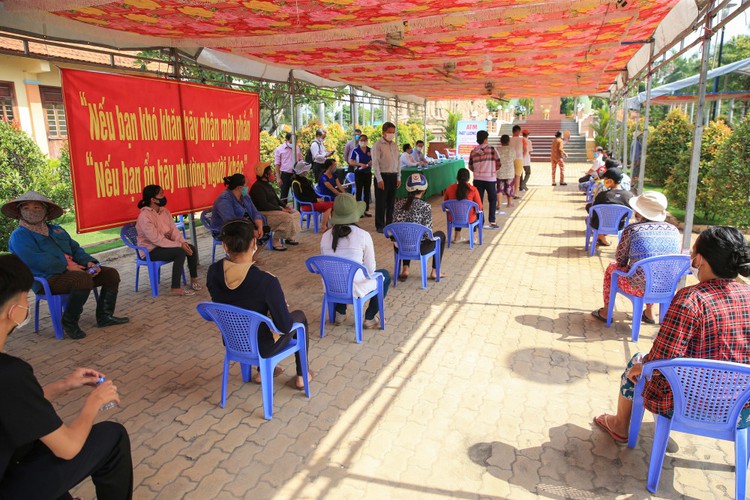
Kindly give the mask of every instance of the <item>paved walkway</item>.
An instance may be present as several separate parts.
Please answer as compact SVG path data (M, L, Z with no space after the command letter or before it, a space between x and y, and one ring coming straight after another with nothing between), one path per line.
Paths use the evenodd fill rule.
M630 343L630 306L618 301L615 325L608 330L588 314L601 303L601 276L615 249L606 247L594 258L583 252L583 197L573 186L551 188L546 167L535 166L532 187L520 204L499 217L501 231L485 231L485 244L471 251L465 242L446 250L444 261L445 280L421 290L417 265L408 281L392 288L386 300L386 331L365 331L363 345L355 344L351 317L343 326L327 326L325 339L317 337L322 284L304 269L303 259L319 250L319 235L303 232L300 246L283 253L261 252L267 269L279 276L291 306L306 311L311 327L311 366L315 372L311 400L292 387L293 361L282 362L287 371L275 380L274 420L263 420L259 385L242 383L237 365L232 367L227 408L219 408L222 348L217 329L197 316L195 304L210 297L205 291L192 298L151 297L146 285L136 294L131 256L115 260L123 279L119 312L130 316L131 324L100 330L94 327L93 307L87 307L81 322L89 337L80 341L55 341L45 310L39 337L28 327L12 336L5 350L29 360L42 382L55 380L79 365L98 368L119 385L124 405L103 416L124 423L131 435L135 468L136 498L532 498L648 498L645 481L653 432L652 418L647 415L638 446L632 450L617 444L591 424L593 415L613 410L621 370L633 352L649 349L658 327L643 325L638 345ZM733 445L675 434L679 452L667 455L658 497L675 498L733 497L734 491ZM362 221L373 232L379 266L393 269L389 242L374 232L372 218ZM79 393L57 402L62 417L69 419L80 409ZM93 486L87 481L73 491L78 497L94 498ZM436 229L446 229L437 198L433 199ZM203 262L210 253L210 239L205 234L200 237ZM583 168L569 167L570 176Z

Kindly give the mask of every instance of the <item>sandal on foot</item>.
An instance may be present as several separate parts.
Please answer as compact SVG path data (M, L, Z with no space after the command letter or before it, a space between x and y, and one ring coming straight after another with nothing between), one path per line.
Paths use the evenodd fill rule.
M428 280L431 280L435 281L436 280L436 276L428 276ZM440 279L442 279L446 278L446 276L445 274L441 272L440 277Z
M607 322L607 318L603 316L601 316L600 311L600 309L598 309L591 312L591 316L602 322Z
M260 372L255 372L252 377L252 382L257 384L261 384L261 377ZM277 377L283 373L284 369L279 366L275 366L274 369L273 378Z
M408 279L408 275L403 273L399 275L398 278L397 278L399 282L404 282Z
M286 245L290 245L294 246L299 245L299 241L287 239L283 241Z
M192 282L191 285L192 290L199 291L203 289L202 285L198 282Z
M611 429L607 423L606 417L609 415L603 414L593 419L594 424L603 430L608 433L613 440L618 443L628 443L628 438L620 435L616 433Z
M299 390L304 390L304 380L300 385L298 382L298 376L295 376L294 381L295 387ZM308 385L313 379L313 373L310 369L308 372Z
M655 320L653 319L648 318L645 314L646 313L642 313L641 321L644 323L649 324L655 324Z
M186 289L180 289L182 293L178 293L170 292L170 295L175 296L182 297L187 296L191 296L195 295L195 291L194 290L185 288Z
M274 246L271 248L275 251L286 251L287 249L286 247L282 246Z

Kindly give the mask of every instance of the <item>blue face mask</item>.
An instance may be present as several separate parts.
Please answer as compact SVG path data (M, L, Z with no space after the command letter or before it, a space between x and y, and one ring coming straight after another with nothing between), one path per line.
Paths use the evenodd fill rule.
M241 189L241 193L243 196L247 196L248 194L248 188L247 186L243 186Z
M354 136L355 142L359 140L360 136L360 135L357 134Z

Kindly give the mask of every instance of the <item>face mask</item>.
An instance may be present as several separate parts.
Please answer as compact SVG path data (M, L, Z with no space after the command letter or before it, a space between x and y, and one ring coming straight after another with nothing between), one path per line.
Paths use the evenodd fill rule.
M420 152L422 151L422 147L418 146L417 145L416 149L419 153Z
M166 206L167 202L167 200L166 196L162 198L154 198L157 200L157 204L159 207L163 207Z
M703 262L702 260L701 264L696 267L695 267L693 263L695 259L691 259L691 263L690 270L693 276L697 279L699 274L700 268L702 266Z
M366 148L368 143L366 142L359 142L360 147L364 149L365 148Z
M395 133L386 133L384 136L385 140L390 142L391 140L392 142L395 137Z
M594 153L594 157L595 159L599 157L599 153Z
M361 136L357 134L357 135L354 136L356 142L357 141L358 141L360 137Z
M26 222L30 224L38 224L44 221L46 217L46 210L34 210L27 207L22 206L20 210L20 214L22 219Z
M15 304L11 306L9 313L12 313L13 308L18 307L16 308L21 308L26 309L26 313L25 317L20 323L13 320L16 324L16 328L21 328L30 322L30 312L28 307L17 305L16 306Z
M270 175L269 173L268 180L269 182L273 182L275 180L275 176L272 172Z
M243 186L241 189L241 192L242 196L247 196L248 194L248 188L247 186Z

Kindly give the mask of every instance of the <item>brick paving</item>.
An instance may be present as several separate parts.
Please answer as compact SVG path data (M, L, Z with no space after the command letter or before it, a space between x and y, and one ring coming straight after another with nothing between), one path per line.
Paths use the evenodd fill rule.
M551 188L547 166L535 166L530 189L521 202L498 217L500 231L484 231L485 243L471 251L465 242L446 250L443 268L448 277L421 290L417 265L408 281L392 288L386 300L386 331L365 330L363 344L355 345L351 311L344 326L327 325L323 340L318 335L322 289L319 279L304 270L304 258L319 251L319 234L303 231L301 245L283 253L263 251L264 268L279 276L290 305L305 311L311 326L310 364L315 373L310 400L292 386L293 360L282 362L287 371L275 380L274 419L263 420L260 385L242 383L238 366L232 365L226 409L219 408L223 348L216 327L198 317L194 305L210 298L205 290L191 298L151 297L146 277L139 293L133 293L134 268L131 254L116 251L108 262L123 274L118 312L130 316L131 324L97 330L92 304L85 309L81 324L89 337L79 341L55 341L44 304L38 337L27 327L10 337L5 351L30 361L43 384L61 377L78 365L100 369L119 386L123 406L99 416L124 423L132 436L136 498L471 498L648 498L645 482L654 426L647 413L638 446L632 450L617 444L590 423L594 415L613 410L621 370L634 351L649 349L658 327L643 325L638 345L630 343L629 303L617 301L616 322L609 330L588 315L600 305L602 272L613 256L614 245L588 258L583 249L583 196L573 186ZM658 498L732 497L734 493L733 445L675 433L679 450L666 457ZM363 219L363 226L374 234L378 264L392 271L393 261L389 243L374 231L373 219ZM82 392L55 401L62 417L70 420L80 409ZM200 233L201 278L210 259L210 237ZM87 480L72 492L85 499L94 498L93 485ZM432 199L436 229L446 229L437 198ZM568 166L571 179L585 166ZM165 294L169 285L164 275L160 290Z

